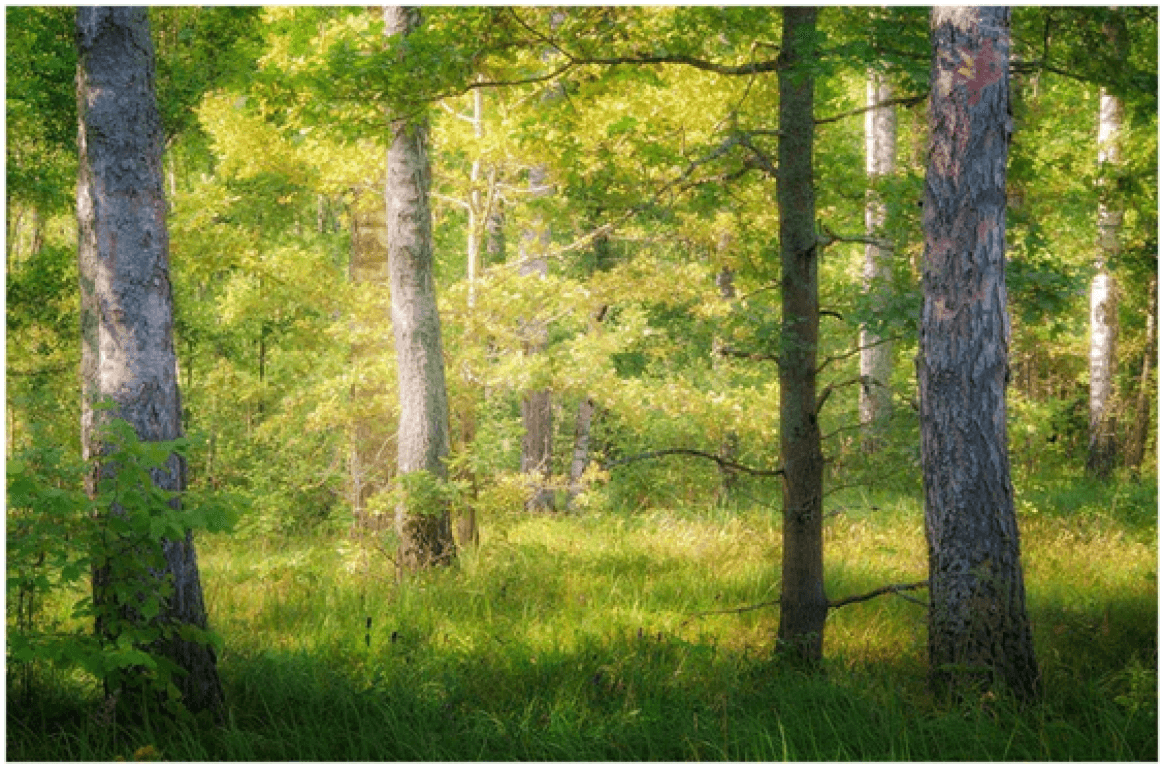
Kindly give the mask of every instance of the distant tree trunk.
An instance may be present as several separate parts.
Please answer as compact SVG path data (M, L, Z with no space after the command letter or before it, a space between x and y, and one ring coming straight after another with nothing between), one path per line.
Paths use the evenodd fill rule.
M581 479L589 464L589 451L592 422L595 411L595 402L589 397L585 397L579 402L575 423L573 446L573 453L570 467L567 508L572 510L576 499L582 491Z
M521 414L525 430L522 443L521 472L540 478L533 485L526 505L529 510L548 511L553 509L554 496L549 484L552 471L553 428L551 390L539 389L524 394L521 403ZM550 237L548 224L536 218L522 235L519 274L529 277L545 277L548 273L548 262L546 258ZM524 326L525 354L534 355L544 352L547 330L539 321L528 321ZM529 171L530 196L535 199L549 195L553 192L544 166L536 166Z
M1134 477L1138 479L1150 433L1152 394L1156 390L1152 385L1152 373L1157 353L1157 324L1156 319L1158 302L1157 291L1157 278L1152 276L1149 286L1149 304L1146 312L1145 343L1137 401L1136 414L1129 443L1127 463Z
M381 393L380 386L369 381L363 369L378 356L388 353L387 344L373 328L368 327L366 318L352 317L352 330L356 338L351 351L355 382L352 386L352 428L349 465L355 534L389 527L394 523L389 516L373 517L367 503L371 497L386 490L392 476L397 450L393 426L372 404ZM388 253L386 247L385 205L382 194L378 191L369 202L358 197L351 209L352 234L349 279L353 285L373 284L384 288L388 278Z
M1116 418L1113 396L1118 330L1118 290L1111 267L1120 250L1120 233L1123 222L1123 207L1101 199L1098 214L1098 246L1095 264L1096 274L1092 280L1090 292L1089 409L1089 446L1087 466L1088 473L1099 479L1107 479L1113 472L1116 456ZM1121 162L1119 138L1123 120L1123 108L1119 99L1101 92L1099 130L1099 161L1101 172L1115 168ZM1108 189L1115 185L1103 184Z
M863 450L871 454L882 447L887 423L892 415L893 404L891 387L894 358L893 344L862 328L860 335L860 365L861 381L859 409L863 433ZM886 218L886 207L875 188L879 180L894 173L896 152L896 111L892 105L867 111L865 119L866 170L869 187L867 192L865 213L866 233L871 237L879 237ZM876 296L887 291L893 276L893 250L866 243L863 276L866 290ZM892 99L892 87L884 75L871 71L868 76L867 106L871 107ZM884 303L875 300L875 307Z
M779 366L781 450L784 472L783 497L783 559L779 637L803 662L814 663L822 658L825 619L828 607L823 578L822 510L824 465L816 406L816 380L819 321L818 269L813 164L814 102L814 43L817 9L813 7L788 7L784 8L781 57L784 64L779 73L779 161L777 178L782 272L782 340Z
M722 300L729 303L735 299L737 294L734 281L734 272L725 264L716 277L716 284ZM730 499L737 480L737 471L725 465L720 466L721 483L718 496L720 502L725 503ZM718 454L723 460L732 461L737 460L739 449L739 434L732 429L726 434L721 442ZM719 238L718 249L722 258L731 239L725 234ZM722 355L714 354L714 364L720 364ZM713 343L718 346L722 346L723 342L718 339Z
M932 14L931 147L924 200L925 257L918 371L926 530L929 552L929 648L931 675L938 690L953 690L999 678L1021 697L1035 691L1038 673L1028 621L1007 444L1005 397L1009 330L1005 276L1005 191L1008 133L1009 8L936 7Z
M173 333L173 309L162 171L163 134L155 96L155 64L147 8L81 7L76 20L79 168L77 203L80 283L82 302L82 446L85 459L97 459L104 453L98 431L105 418L93 405L108 397L117 405L111 415L125 419L143 442L167 441L181 437L181 411ZM190 625L204 630L208 625L192 533L162 543L165 567L160 573L142 565L132 584L147 589L172 582L173 593L162 600L161 613L154 621L158 626ZM172 635L153 648L186 672L173 678L189 711L220 711L224 702L213 648ZM98 564L93 573L93 602L121 610L110 567ZM164 468L151 473L155 486L168 491L184 490L186 469L184 459L172 454ZM141 616L132 606L124 606L127 616ZM105 464L97 472L110 477L112 468ZM96 492L97 474L91 477L90 492ZM120 514L115 508L103 514Z
M441 482L447 479L445 460L449 452L449 416L440 326L433 272L432 216L429 204L430 172L426 148L427 123L399 119L392 122L392 143L387 155L385 180L386 228L392 299L392 316L397 358L400 415L397 442L397 470L401 476L425 471ZM396 507L396 529L399 541L397 560L398 573L450 562L456 556L448 503L410 498ZM420 9L412 7L390 6L384 7L385 35L407 35L420 24ZM431 502L432 508L419 508Z

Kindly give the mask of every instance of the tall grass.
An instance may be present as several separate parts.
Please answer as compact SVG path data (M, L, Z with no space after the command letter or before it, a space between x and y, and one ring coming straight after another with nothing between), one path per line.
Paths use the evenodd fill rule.
M1045 684L1041 699L1026 709L994 694L955 705L933 700L926 686L925 608L892 595L834 611L828 620L824 669L812 676L785 666L774 649L781 540L778 515L761 507L658 510L634 514L613 512L555 519L517 515L484 521L480 549L464 552L457 566L395 584L391 562L375 552L356 558L330 536L241 540L221 536L202 539L200 552L210 616L227 644L220 661L231 707L225 726L157 725L110 730L92 717L92 685L62 674L46 678L43 693L29 706L8 706L8 758L23 760L103 760L152 755L175 760L1145 760L1157 758L1156 529L1154 488L1045 482L1019 490L1029 607ZM850 492L831 497L826 546L827 590L832 598L926 577L925 546L919 506L913 498Z

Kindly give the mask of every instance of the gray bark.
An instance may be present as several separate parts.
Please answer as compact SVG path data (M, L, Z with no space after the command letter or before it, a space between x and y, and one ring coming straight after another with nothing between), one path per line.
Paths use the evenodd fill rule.
M533 483L526 507L531 510L544 511L553 510L554 496L549 484L552 473L553 431L551 390L541 389L524 393L521 403L521 412L524 429L520 472L539 478ZM528 277L543 277L549 272L546 254L550 241L549 225L536 217L522 234L519 274ZM546 345L547 330L542 322L528 321L523 326L525 354L541 354ZM530 196L535 199L551 195L553 189L544 166L535 166L529 173Z
M1096 273L1090 286L1089 413L1089 447L1087 469L1090 474L1101 479L1109 477L1113 471L1116 457L1116 415L1114 411L1113 392L1118 333L1118 290L1110 266L1119 253L1123 214L1122 207L1101 201L1098 213L1098 245L1095 265ZM1099 162L1101 170L1115 168L1120 162L1119 136L1123 120L1123 108L1119 99L1101 92L1099 128Z
M127 420L142 441L165 441L181 437L181 411L173 333L173 314L162 168L163 134L154 91L155 63L146 8L81 7L76 22L79 167L77 205L82 324L82 445L85 459L98 459L105 452L97 433L105 417L93 404L109 398L117 405L110 415ZM165 566L160 574L145 567L133 580L135 585L172 583L173 594L162 601L159 625L191 625L205 630L207 620L192 533L162 543ZM187 672L174 679L187 709L220 711L224 699L212 648L175 637L164 638L155 649ZM153 473L154 484L166 490L184 490L186 468L183 458L172 454L164 468ZM94 603L110 607L116 600L111 568L99 566L93 572ZM97 470L106 477L114 470L107 465ZM123 615L137 615L127 605Z
M397 441L397 470L401 475L425 471L438 480L448 479L445 460L449 452L449 416L440 325L433 272L432 212L429 205L430 171L426 147L427 123L397 119L391 122L392 142L387 154L385 178L386 244L389 253L392 318L397 358L400 413ZM448 504L422 509L406 500L396 509L396 527L399 543L397 570L413 570L450 561L456 556ZM412 7L386 6L384 10L385 34L406 35L420 24L420 10Z
M1008 117L1009 8L939 7L933 10L931 36L934 54L931 75L931 150L924 195L925 256L918 370L926 531L929 553L929 655L932 681L939 690L958 690L999 679L1021 696L1035 692L1038 673L1025 606L1025 594L1007 444L1005 391L1008 377L1009 324L1005 278L1005 223Z
M861 381L859 409L863 433L863 450L873 453L883 445L886 426L892 415L893 405L891 384L893 372L894 350L892 343L882 339L868 329L862 329L860 335L860 367ZM896 110L892 105L865 112L866 171L869 186L865 211L866 232L871 237L879 237L886 218L886 207L875 189L879 180L894 173L896 152ZM863 273L865 289L876 296L888 290L893 274L893 250L870 243L865 245L865 259ZM882 103L892 98L892 87L882 74L869 72L867 89L867 107Z
M817 11L815 7L788 7L784 8L781 58L784 64L779 73L779 169L777 178L782 272L782 346L779 361L781 453L784 466L782 586L779 637L801 661L811 664L821 660L828 601L824 590L822 516L824 462L816 406L816 380L819 321L818 267L813 166L814 103L813 51Z

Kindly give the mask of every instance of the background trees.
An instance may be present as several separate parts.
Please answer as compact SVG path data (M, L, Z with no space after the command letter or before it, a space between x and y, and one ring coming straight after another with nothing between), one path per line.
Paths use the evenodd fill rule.
M431 185L431 280L440 327L449 427L429 420L435 449L423 461L438 508L479 515L485 542L530 494L522 473L529 393L554 393L539 407L539 496L584 516L718 504L725 517L747 509L803 510L805 527L779 542L792 572L765 583L805 594L803 615L791 593L781 615L809 617L785 636L804 638L807 656L821 655L825 594L845 585L845 568L824 571L837 521L876 502L853 502L846 492L922 494L915 372L924 260L920 201L928 152L929 37L924 9L820 9L814 23L793 11L815 53L791 68L782 12L770 7L432 8L409 34L387 36L382 13L346 8L154 9L179 368L193 488L238 494L247 506L236 535L245 542L300 533L342 539L354 520L394 513L398 499L390 481L422 467L400 453L411 419L397 384L407 358L388 335L388 313L405 305L360 270L380 224L366 220L367 206L382 210L384 160L397 133L412 140L423 117ZM1006 177L1011 389L1006 428L1023 521L1022 491L1086 472L1089 440L1087 286L1093 274L1099 203L1124 211L1119 250L1106 263L1122 292L1116 313L1122 340L1110 362L1114 482L1154 460L1156 215L1155 8L1014 10L1012 72L1014 127ZM13 453L47 439L77 454L75 225L71 222L75 148L71 19L50 8L9 12L8 437ZM871 183L864 164L869 71L897 114L897 170ZM896 408L873 453L861 451L863 352L879 351ZM1096 168L1100 88L1125 105L1121 163ZM380 573L402 534L384 530L341 546L348 565L364 562ZM522 277L518 243L537 227L538 279ZM892 244L873 287L865 285L865 248ZM779 115L799 105L798 135L813 151L792 151ZM872 186L883 215L871 247L865 216ZM531 168L554 182L551 196L530 188ZM1105 30L1126 21L1126 46L1114 46ZM523 328L538 328L536 355Z

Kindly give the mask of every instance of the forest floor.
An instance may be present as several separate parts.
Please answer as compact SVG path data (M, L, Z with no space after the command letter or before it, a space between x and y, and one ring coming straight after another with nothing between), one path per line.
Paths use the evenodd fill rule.
M257 538L204 536L199 556L212 623L226 642L219 663L230 704L224 726L164 725L108 728L93 718L97 688L74 673L50 672L32 703L14 701L10 675L6 755L9 760L477 761L802 760L825 761L1157 760L1157 503L1155 482L1110 484L1032 478L1017 485L1028 603L1044 685L1037 701L1023 708L994 692L955 703L935 699L926 685L926 612L918 603L891 594L834 610L828 619L823 669L809 675L788 667L775 652L780 539L779 512L760 507L601 512L555 518L516 515L483 521L480 548L464 552L457 566L396 584L389 560L341 545L334 534ZM916 496L848 491L829 496L826 542L827 592L833 599L927 576L921 506Z

